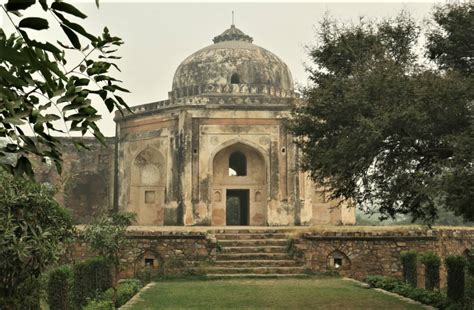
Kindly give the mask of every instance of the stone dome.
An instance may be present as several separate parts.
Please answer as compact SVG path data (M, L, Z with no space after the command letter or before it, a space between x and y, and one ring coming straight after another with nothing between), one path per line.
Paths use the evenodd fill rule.
M275 55L267 50L252 43L253 39L232 25L229 29L213 39L214 44L201 49L185 59L178 67L174 75L171 95L176 98L198 95L262 95L282 97L294 97L293 79L287 65Z

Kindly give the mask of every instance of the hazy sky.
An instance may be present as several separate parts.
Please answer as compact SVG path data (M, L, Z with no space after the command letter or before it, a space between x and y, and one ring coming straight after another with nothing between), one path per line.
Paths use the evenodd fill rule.
M171 87L174 72L182 60L196 51L212 43L212 38L227 29L231 23L231 12L235 10L235 26L254 38L254 43L267 49L274 53L287 63L291 71L295 82L301 85L306 85L307 75L304 69L306 58L304 46L315 43L315 31L325 12L341 21L357 21L361 15L374 19L394 16L403 9L411 13L413 17L421 22L431 11L433 3L427 2L420 3L382 2L358 3L181 3L145 3L103 2L98 10L93 3L79 3L75 4L89 17L80 23L92 33L98 34L107 25L112 34L122 37L125 43L120 49L120 54L123 58L118 63L123 72L113 75L124 81L124 86L133 92L123 96L131 106L167 99L167 94ZM106 111L105 107L100 107L104 119L98 123L106 136L114 135L115 126L111 116ZM43 33L45 40L61 40L67 42L66 38L58 28ZM8 31L12 31L3 15L2 27ZM38 15L41 11L32 10L31 13Z

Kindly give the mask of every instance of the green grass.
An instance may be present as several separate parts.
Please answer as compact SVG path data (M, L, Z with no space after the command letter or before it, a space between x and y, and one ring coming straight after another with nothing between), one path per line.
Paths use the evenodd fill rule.
M419 306L407 303L396 298L373 290L360 287L355 283L337 278L320 278L298 279L253 279L231 280L164 280L157 282L155 286L142 293L140 301L131 307L131 309L231 309L369 309L423 309Z

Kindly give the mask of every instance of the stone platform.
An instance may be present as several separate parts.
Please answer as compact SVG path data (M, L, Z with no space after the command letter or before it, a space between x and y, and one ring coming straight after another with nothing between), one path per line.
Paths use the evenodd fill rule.
M400 261L400 251L415 250L420 253L433 252L443 258L449 255L466 255L474 245L474 227L446 227L404 226L375 227L359 226L319 226L309 227L299 226L287 227L225 226L214 227L208 226L163 226L159 227L141 226L131 226L128 231L133 243L127 254L127 275L132 277L143 270L147 270L167 274L206 274L211 277L268 276L277 277L293 276L332 271L336 271L341 275L361 280L368 275L375 274L396 277L402 277L402 267ZM71 249L69 259L79 260L91 255L87 250L86 245L78 243ZM424 283L424 268L420 265L418 269L420 286ZM443 265L440 271L442 286L445 281L445 271Z

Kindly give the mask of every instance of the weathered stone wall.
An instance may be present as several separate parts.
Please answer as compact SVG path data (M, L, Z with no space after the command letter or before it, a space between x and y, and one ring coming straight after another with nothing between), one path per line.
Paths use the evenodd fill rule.
M420 227L397 228L383 227L354 227L350 229L332 226L312 232L303 232L309 229L294 228L278 229L294 240L295 252L294 259L301 261L309 272L317 272L338 271L341 275L361 280L368 275L380 275L402 278L402 268L400 260L400 251L415 250L420 253L431 251L443 258L449 255L462 255L474 246L474 228L442 228L428 229ZM217 244L216 233L223 233L224 229L219 230L196 228L185 230L187 228L175 229L135 227L130 230L129 235L132 241L124 262L126 269L124 276L135 276L144 269L161 274L197 274L206 272L205 268L212 264L216 259ZM66 261L78 261L93 256L85 243L77 243L68 250ZM418 287L424 287L424 266L418 265ZM446 271L443 265L440 270L441 286L444 287L446 282ZM257 229L253 228L253 233L258 233ZM261 228L261 233L265 233L265 228Z
M203 272L202 268L214 260L216 255L216 241L213 236L203 232L168 231L138 230L134 230L129 232L131 243L123 263L124 270L122 276L125 277L135 277L145 269L154 274L198 274ZM97 255L90 250L85 242L78 241L69 247L63 260L64 262L71 263L87 259Z
M464 255L468 249L474 246L474 229L462 229L450 228L434 229L412 228L394 230L389 228L367 229L365 232L363 228L361 230L341 231L334 230L304 233L295 239L296 246L299 259L305 262L308 269L314 272L324 272L334 270L338 270L342 275L361 280L368 275L381 275L402 278L402 268L400 260L400 251L415 250L420 253L431 251L443 258L449 255ZM418 269L418 283L420 287L424 287L424 268L420 265ZM441 285L444 286L446 273L443 265L440 270L441 278ZM342 264L337 268L334 263L339 259Z
M106 138L107 146L103 146L94 138L80 138L80 141L84 143L90 150L84 150L78 151L72 142L70 138L60 138L62 145L61 149L63 156L63 160L62 175L58 174L54 163L50 161L42 162L39 160L34 160L33 165L36 177L39 182L48 182L57 189L56 200L63 206L71 210L74 221L78 224L89 223L96 215L113 207L114 185L114 164L115 138Z

